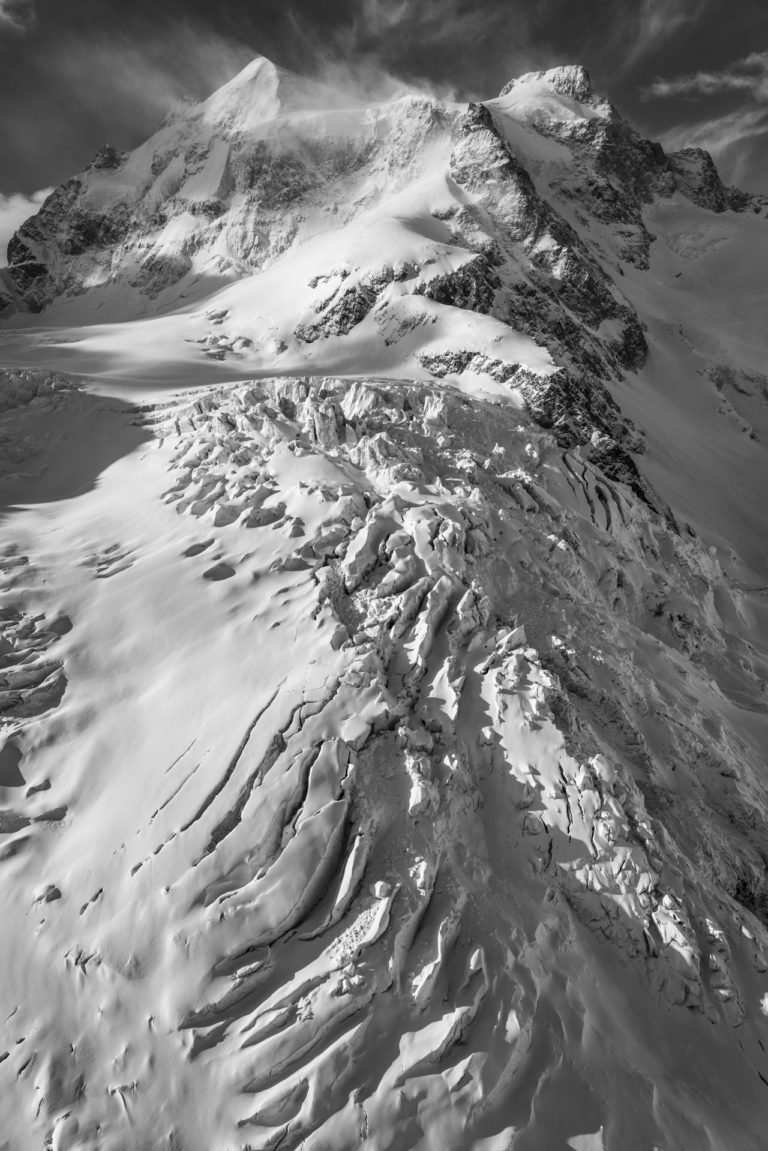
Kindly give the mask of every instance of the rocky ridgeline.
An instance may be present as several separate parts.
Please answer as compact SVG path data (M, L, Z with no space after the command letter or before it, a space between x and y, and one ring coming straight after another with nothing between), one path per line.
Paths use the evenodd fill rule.
M345 1146L398 1129L407 1112L406 1083L444 1111L449 1140L504 1132L503 1085L546 1031L555 1058L577 1058L573 1040L542 1020L536 1006L578 922L592 934L595 964L604 963L597 940L607 941L649 1010L660 1043L672 1011L693 1011L728 1029L741 1027L748 981L768 969L762 861L768 845L747 796L764 795L760 751L712 704L726 644L719 605L735 594L711 555L586 459L509 408L422 384L288 377L213 391L154 410L155 432L174 453L168 502L212 531L237 532L249 554L272 556L270 571L313 581L315 605L305 627L322 630L339 662L311 698L276 692L195 819L205 849L180 883L181 896L210 909L206 936L216 941L210 998L184 1018L195 1052L216 1052L244 1099L240 1127L252 1148ZM738 698L761 699L759 674L740 662ZM553 953L531 950L543 929L561 941ZM614 1133L629 1131L605 1098ZM347 478L337 485L325 479L329 461ZM298 480L285 482L285 460L292 456ZM375 1032L382 1046L372 1059L368 1039ZM423 1115L401 1146L413 1146ZM312 516L291 510L310 499Z
M416 96L369 108L319 113L317 101L328 95L311 91L313 106L302 104L287 78L265 61L257 62L218 104L187 107L170 119L148 143L127 157L105 147L87 171L58 188L9 242L6 306L38 311L60 297L123 283L170 306L179 295L199 292L200 268L206 285L256 273L300 246L314 228L338 232L338 274L320 267L315 278L321 292L312 317L296 323L292 335L299 352L318 342L344 337L374 314L388 346L399 342L430 317L390 320L394 292L493 317L547 348L561 370L546 377L522 370L513 380L535 418L564 445L593 444L593 460L659 508L658 501L629 454L643 451L643 439L618 410L609 393L609 383L643 365L647 350L643 323L621 292L621 261L647 269L652 236L644 223L644 206L679 192L709 210L763 210L763 201L722 185L709 155L692 149L667 156L659 145L642 139L608 102L595 93L586 72L578 66L531 74L509 83L499 100L459 107ZM450 231L451 242L466 255L451 272L436 273L418 256L361 273L344 253L344 227L412 184L442 166L456 195L450 208L435 211ZM566 146L571 160L532 172L505 132L505 97L534 82L569 103L561 115L551 101L519 115L527 127ZM256 123L242 112L255 74L275 97ZM416 356L438 379L455 371L457 350ZM519 366L502 362L494 371L509 380ZM466 357L476 371L484 353L469 348ZM229 350L219 342L205 353L221 360Z
M420 175L433 142L459 127L460 137L484 128L471 149L465 141L451 157L451 175L459 180L462 164L472 169L467 186L481 194L482 208L495 209L497 217L545 270L557 263L564 301L580 319L607 319L618 305L604 289L605 277L586 267L581 241L548 204L536 203L531 177L513 157L485 105L474 104L465 113L426 98L411 97L341 117L293 114L288 120L243 125L235 115L212 121L204 106L182 109L143 148L129 156L104 147L86 171L58 188L9 241L6 305L38 312L59 296L118 279L153 297L185 279L196 254L207 251L220 272L251 272L276 259L300 237L305 212L333 206L336 227ZM603 113L589 118L559 118L550 111L531 117L536 131L565 142L573 153L569 171L541 193L578 201L588 227L590 217L613 226L619 256L645 268L652 239L642 220L642 205L678 191L711 211L761 209L763 200L723 186L709 154L693 148L666 156L661 146L642 139L593 89L583 68L562 68L535 75L557 92ZM642 343L635 337L616 352L630 365L642 352ZM181 240L169 244L169 224L182 219ZM539 240L548 227L556 242L551 255ZM200 192L198 179L215 171L212 185ZM363 176L370 188L362 198L356 193ZM525 76L507 86L501 95L532 78ZM510 199L510 179L517 182L517 198Z
M766 199L723 184L711 156L701 148L690 148L667 154L659 144L642 138L613 106L596 92L585 68L573 65L514 79L502 89L502 98L530 79L546 82L556 92L598 113L592 117L559 117L548 110L532 111L530 122L538 132L567 144L573 156L568 174L552 183L554 195L579 205L579 215L586 226L595 219L608 226L619 258L647 270L653 237L643 220L643 206L680 192L696 204L712 211L763 211L766 207Z

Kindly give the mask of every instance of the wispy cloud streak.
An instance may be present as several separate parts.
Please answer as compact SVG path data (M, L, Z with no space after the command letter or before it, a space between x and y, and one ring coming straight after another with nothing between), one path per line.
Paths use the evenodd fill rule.
M645 91L646 98L688 97L693 98L731 92L744 92L750 94L757 101L768 102L768 51L752 53L720 70L712 71L703 71L671 78L657 77Z
M546 51L532 48L532 14L551 0L507 4L471 3L467 0L362 0L352 7L351 19L335 28L331 35L313 39L314 25L307 26L305 13L296 6L292 12L293 32L304 56L319 78L338 87L369 98L385 98L404 90L416 90L446 99L490 96L510 76L546 64Z
M466 5L462 0L362 0L354 18L340 36L352 51L369 48L374 44L398 42L415 37L434 45L457 41L469 36L476 40L482 38L498 25L500 17L498 10Z
M34 0L0 0L0 32L11 32L23 33L35 23L36 16Z
M622 68L626 69L654 50L664 41L669 39L683 27L698 21L706 7L708 0L640 0L636 3L617 6L620 31L617 36L622 42L626 53L622 61Z

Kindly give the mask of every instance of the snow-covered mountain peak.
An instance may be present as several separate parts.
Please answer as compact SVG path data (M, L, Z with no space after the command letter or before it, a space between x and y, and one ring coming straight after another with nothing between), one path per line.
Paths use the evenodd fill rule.
M522 113L527 112L535 116L548 112L563 119L582 118L590 119L596 116L610 118L618 115L610 102L595 91L588 72L582 65L564 65L547 70L530 72L509 81L501 91L500 98L508 109L516 109Z
M199 108L209 124L219 124L233 122L250 126L273 119L279 112L291 90L291 76L283 72L265 57L256 57L234 77L205 100Z
M518 162L534 182L520 192L529 207L525 230L536 251L543 252L535 221L553 210L570 222L570 205L578 198L593 217L616 225L611 243L616 258L647 263L651 235L642 222L642 204L678 191L718 210L737 202L721 185L711 161L697 153L666 158L660 146L642 140L594 90L586 69L576 65L529 73L509 83L499 98L466 107L415 94L366 106L322 84L295 76L260 56L204 102L177 110L147 142L125 156L106 149L85 172L58 188L9 243L9 269L0 276L0 300L23 311L65 304L84 291L98 290L103 304L112 296L120 313L145 311L157 297L162 308L266 269L271 263L322 234L334 234L339 266L356 263L342 228L376 210L402 231L402 220L427 215L429 234L473 251L487 226L476 221L468 228L470 202L449 192L459 164L480 198L494 198L498 172ZM430 257L411 241L395 245L400 262L421 267ZM308 278L325 275L324 254ZM407 190L419 203L396 201ZM408 227L423 239L425 223Z
M55 191L8 244L7 310L38 311L53 305L60 315L79 315L89 296L97 294L102 315L126 317L163 312L166 331L177 332L175 314L215 297L238 329L230 341L218 336L195 353L224 364L234 359L244 370L357 371L361 355L369 368L397 377L458 377L499 387L514 379L519 396L565 439L584 444L605 435L621 457L615 465L654 504L625 453L638 438L607 398L606 383L643 363L647 350L643 325L622 281L626 267L648 268L654 233L645 223L648 206L681 193L706 208L749 207L751 199L724 189L713 165L698 154L666 157L660 146L644 140L595 93L584 68L569 66L523 75L494 100L462 106L416 95L356 108L333 90L285 72L261 56L202 104L182 109L128 156L103 152L87 170Z
M300 76L279 67L265 57L258 56L193 111L199 113L205 123L216 126L228 132L239 131L257 133L278 116L298 111L316 112L344 106L344 96L327 86Z
M561 65L538 74L557 91L562 94L571 96L578 101L585 104L589 103L595 96L590 76L586 68L581 65Z

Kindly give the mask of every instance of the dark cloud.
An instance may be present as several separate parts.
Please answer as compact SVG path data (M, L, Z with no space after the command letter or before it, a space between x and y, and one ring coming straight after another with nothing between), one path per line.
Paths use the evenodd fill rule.
M247 64L255 54L254 46L182 18L169 23L146 21L132 26L105 28L92 24L65 23L54 37L41 12L41 26L21 41L0 43L0 88L3 164L0 174L0 191L28 190L53 182L61 182L84 167L103 143L110 141L121 147L133 147L156 129L163 116L182 99L202 99Z
M120 122L127 108L130 116L155 123L175 104L184 99L200 99L223 84L245 66L254 56L253 48L208 31L205 35L198 26L180 22L175 26L171 37L149 36L138 38L129 34L96 33L84 39L78 35L64 34L48 66L58 85L71 93L72 103L85 115Z

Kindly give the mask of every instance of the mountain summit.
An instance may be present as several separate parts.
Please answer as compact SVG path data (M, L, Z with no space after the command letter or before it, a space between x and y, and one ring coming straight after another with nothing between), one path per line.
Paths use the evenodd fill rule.
M505 96L512 92L521 92L536 87L540 93L549 89L562 96L569 97L583 107L593 107L601 111L610 109L610 114L617 115L610 104L596 93L587 70L582 65L566 65L543 71L528 73L518 78L514 78L502 89L501 96Z
M85 171L60 187L10 241L0 326L0 501L11 511L0 523L0 957L0 1147L15 1151L318 1151L363 1148L402 1151L763 1151L768 1110L768 794L765 759L768 664L766 461L765 200L724 186L709 155L693 148L670 154L639 135L576 65L519 76L495 98L461 105L416 93L364 104L257 59L205 102L178 109L133 153L104 148Z
M510 82L497 100L463 106L415 95L351 109L341 93L288 74L260 57L201 105L184 108L129 156L102 151L87 171L56 190L8 244L8 307L77 316L88 297L98 295L100 309L121 318L166 312L222 290L239 325L238 364L259 371L352 366L364 346L368 369L443 378L457 369L514 381L533 412L569 442L610 441L615 470L660 507L622 448L642 445L605 393L604 382L641 365L647 351L643 325L622 284L625 267L648 269L652 239L644 208L682 196L715 212L761 210L757 199L723 187L708 155L694 151L670 155L642 138L593 89L587 72L577 65L528 74ZM228 358L227 344L201 350L202 355Z
M341 106L346 103L340 94L327 86L301 77L278 67L264 57L257 57L238 74L199 106L190 110L190 119L200 119L207 124L215 124L219 130L231 135L247 132L257 138L271 121L294 112L317 112Z
M121 306L139 310L146 295L163 307L195 291L199 278L235 279L261 271L278 257L321 232L341 232L341 228L424 176L451 178L451 152L466 113L461 106L412 95L388 103L351 107L345 94L287 73L260 56L202 104L181 108L148 142L126 156L102 149L87 171L56 190L8 244L7 303L33 312L90 287L134 292ZM468 107L486 108L500 145L522 168L534 160L537 174L536 191L556 214L568 217L563 198L588 197L584 207L597 218L641 230L640 205L679 192L716 210L749 208L755 198L724 189L707 154L693 151L666 156L659 146L640 139L609 104L595 93L586 70L570 66L525 75L508 83L498 100ZM564 143L570 152L544 146L546 136ZM647 239L641 235L635 261L647 253ZM626 247L616 255L633 259Z

